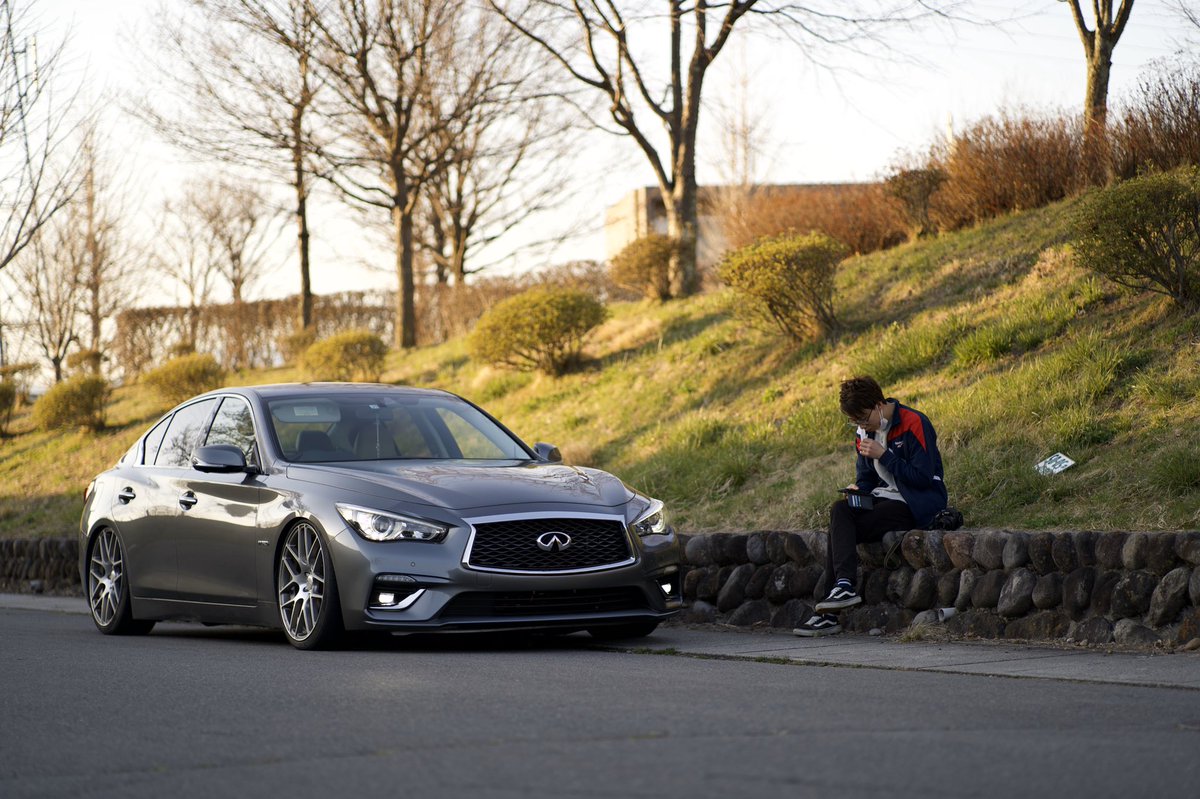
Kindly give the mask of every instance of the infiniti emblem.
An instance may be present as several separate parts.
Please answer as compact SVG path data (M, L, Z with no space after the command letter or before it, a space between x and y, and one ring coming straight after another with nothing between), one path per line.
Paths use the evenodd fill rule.
M554 553L567 549L571 544L571 537L566 533L557 531L545 532L537 538L537 544L540 549L547 552Z

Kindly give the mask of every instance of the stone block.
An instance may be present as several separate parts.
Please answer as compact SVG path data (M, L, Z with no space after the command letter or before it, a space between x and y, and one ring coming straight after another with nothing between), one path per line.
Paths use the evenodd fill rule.
M959 594L960 572L956 569L951 569L939 575L937 590L937 607L954 607Z
M940 530L925 531L926 562L940 573L950 572L954 566L944 546L944 532Z
M1052 546L1052 556L1056 569L1062 573L1068 574L1076 570L1080 566L1077 555L1072 533L1059 533L1054 535Z
M1109 620L1101 616L1094 617L1072 624L1069 634L1076 642L1083 644L1105 644L1113 642L1113 625Z
M901 544L901 551L905 560L913 569L918 570L930 565L927 558L925 542L925 531L915 530L907 533L903 538Z
M1117 583L1113 590L1110 611L1111 616L1116 619L1142 616L1148 611L1153 592L1157 586L1158 580L1153 573L1146 571L1133 571L1125 574Z
M813 554L809 548L804 538L799 533L786 533L784 539L784 554L789 561L805 566L811 565L814 561Z
M1193 566L1200 566L1200 532L1194 531L1177 533L1176 540L1176 553L1179 559Z
M827 550L828 538L827 533L816 531L801 531L799 534L812 554L814 561L819 565L824 566L827 560Z
M997 569L985 573L975 584L972 590L971 597L972 606L981 609L994 609L998 603L1000 595L1006 580L1006 574L1003 570Z
M1128 571L1137 571L1145 568L1149 542L1148 537L1145 533L1131 533L1127 537L1122 550L1122 567Z
M1111 611L1113 594L1117 585L1124 575L1123 571L1113 570L1098 573L1092 591L1091 608L1092 612L1099 615L1108 616Z
M1192 571L1186 567L1177 567L1166 574L1159 582L1152 595L1149 610L1146 617L1146 623L1152 627L1158 627L1174 622L1188 599L1188 584Z
M1165 575L1177 566L1179 562L1176 552L1175 534L1162 532L1148 534L1147 541L1146 568L1160 577Z
M787 563L789 560L786 548L787 533L780 531L772 531L767 533L765 542L767 555L770 562L780 565Z
M1073 538L1076 550L1077 561L1080 566L1097 566L1096 547L1100 534L1095 531L1081 531L1074 533Z
M1185 644L1194 639L1200 638L1200 608L1196 607L1188 607L1182 612L1178 629L1176 635L1176 639L1178 643Z
M756 565L752 563L747 565L753 566L754 570L750 579L745 588L745 598L751 600L756 600L764 598L765 594L765 590L773 572L776 567L772 564L768 564Z
M715 606L707 602L701 601L695 601L681 612L678 618L680 622L689 623L711 623L716 621L717 613Z
M1023 616L1033 608L1033 594L1038 578L1033 572L1025 568L1018 568L1009 572L999 597L997 605L997 612L1008 619Z
M915 570L906 565L890 573L886 593L887 601L902 606Z
M1191 604L1196 607L1200 607L1200 565L1193 569L1190 579L1188 591Z
M955 615L947 623L947 628L953 635L994 639L1002 637L1006 626L1005 620L997 614L988 610L972 609Z
M933 607L937 598L938 574L931 568L925 567L916 570L913 575L904 598L903 604L905 608L915 611L921 611Z
M1122 532L1104 532L1099 535L1096 545L1096 550L1097 565L1106 570L1123 569L1123 549L1129 534Z
M776 604L785 604L788 600L799 597L795 591L796 585L799 580L800 566L789 563L774 568L768 581L764 587L764 596L770 601Z
M1005 543L1004 535L996 531L981 531L974 536L972 555L973 559L982 568L989 571L1003 568L1003 554Z
M753 564L745 563L734 568L722 585L717 598L717 610L722 613L727 613L739 607L746 600L745 591L756 568Z
M1029 534L1018 531L1008 532L1003 551L1003 566L1006 570L1010 570L1026 566L1030 563L1028 547Z
M877 605L887 601L887 586L890 573L883 569L875 569L867 572L863 587L863 601L869 605Z
M943 545L954 567L963 570L971 569L976 565L972 557L973 543L973 533L961 531L952 531L943 533Z
M886 556L886 550L882 542L870 542L857 545L857 552L860 565L865 569L881 569L885 568Z
M764 626L770 623L772 616L772 610L769 603L765 599L746 601L729 614L726 622L731 625L748 627L757 625Z
M1070 617L1075 620L1081 619L1085 614L1091 602L1091 597L1095 582L1095 569L1091 567L1080 567L1073 571L1064 578L1062 587L1063 595L1062 604L1063 608Z
M1042 575L1056 570L1052 553L1054 542L1054 534L1046 532L1031 534L1028 544L1028 551L1030 559L1030 564L1035 573Z
M858 607L843 615L842 622L845 628L852 632L866 632L874 628L878 628L890 633L902 630L909 626L914 615L911 611L904 610L890 605L880 605L876 606Z
M1052 572L1038 577L1032 596L1034 606L1039 609L1045 610L1057 607L1062 604L1062 586L1063 578L1061 574L1056 572Z
M1003 636L1006 638L1032 640L1051 640L1064 638L1068 635L1071 628L1071 623L1065 614L1060 611L1053 611L1045 610L1020 618L1009 620L1004 629Z
M767 548L766 544L767 534L764 532L755 532L750 534L746 538L746 543L747 557L750 562L759 565L770 563L770 559L767 553Z
M1158 636L1154 631L1130 618L1123 618L1114 623L1113 630L1113 637L1115 642L1121 645L1143 647L1152 646L1158 642Z
M959 588L955 602L955 608L961 613L972 606L972 596L976 583L983 577L984 571L977 569L963 569L960 574Z
M775 628L792 630L808 619L813 613L812 605L799 599L791 599L775 609L770 620L770 626Z

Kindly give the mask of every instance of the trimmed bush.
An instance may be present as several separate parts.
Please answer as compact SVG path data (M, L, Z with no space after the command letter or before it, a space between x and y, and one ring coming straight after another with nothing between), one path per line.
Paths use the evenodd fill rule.
M718 268L720 278L746 299L744 310L752 319L777 327L786 335L800 343L832 335L839 328L833 308L834 278L837 266L848 255L845 246L827 235L815 232L802 236L787 236L763 240L728 254Z
M32 413L34 424L43 430L77 427L90 429L94 431L102 429L105 424L105 408L109 392L108 383L101 377L93 375L81 375L54 385L34 404Z
M579 363L586 335L607 318L608 313L603 304L584 292L571 289L546 288L530 290L499 303L482 317L469 337L468 345L473 357L483 362L525 371L539 370L553 376L561 375Z
M196 395L221 387L225 379L225 371L211 354L192 354L175 358L148 373L144 378L144 382L166 406L173 406Z
M367 330L352 330L342 332L316 342L305 350L300 360L300 369L308 379L322 381L377 382L383 370L387 347L379 336Z
M307 349L317 341L317 336L315 328L295 330L279 337L277 344L284 361L288 363L297 363Z
M671 298L668 269L673 247L669 238L663 235L653 234L633 241L612 259L610 274L613 281L619 286L643 293L647 298L665 301Z
M931 218L931 202L933 196L947 179L945 172L934 168L898 169L885 180L885 190L888 195L898 201L908 225L910 241L935 233Z
M1072 219L1075 251L1080 263L1119 284L1137 290L1164 294L1189 311L1200 310L1200 168L1190 167L1167 173L1150 174L1095 192L1083 200Z
M101 364L105 358L102 352L90 349L77 351L72 353L67 356L66 363L67 368L72 371L79 371L88 372L94 374L99 374Z

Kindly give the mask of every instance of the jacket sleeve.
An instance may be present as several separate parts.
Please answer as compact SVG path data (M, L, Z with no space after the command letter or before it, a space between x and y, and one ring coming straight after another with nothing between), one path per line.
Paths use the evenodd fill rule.
M882 484L879 476L871 460L859 454L856 458L856 479L855 483L861 490L870 490L878 487ZM856 438L855 446L857 451L858 439Z
M928 420L923 418L922 423L925 441L928 448L922 447L916 436L908 435L910 446L906 448L906 457L902 458L889 448L879 460L895 478L897 482L915 488L928 488L934 485L935 479L934 459L931 451L936 452L936 433Z

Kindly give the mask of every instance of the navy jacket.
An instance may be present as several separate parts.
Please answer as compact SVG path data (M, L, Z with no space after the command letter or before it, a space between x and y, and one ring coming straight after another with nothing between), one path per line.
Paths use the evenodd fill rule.
M927 527L937 513L946 508L948 501L947 491L943 480L943 465L936 441L936 433L928 418L920 412L897 403L892 425L887 432L887 449L879 461L893 476L899 491L908 505L919 527ZM868 490L883 486L872 459L858 455L856 462L856 483L860 489ZM888 402L896 402L889 397Z

